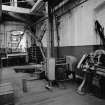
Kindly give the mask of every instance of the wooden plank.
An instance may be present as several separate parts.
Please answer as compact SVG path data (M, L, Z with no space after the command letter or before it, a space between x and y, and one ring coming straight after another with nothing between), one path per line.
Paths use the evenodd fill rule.
M7 58L11 57L22 56L26 56L28 54L26 53L18 53L14 54L7 54Z
M1 94L1 93L11 91L13 91L12 84L10 83L3 83L1 84L0 85L0 96Z
M0 85L0 105L14 105L14 94L13 89L11 83L3 83L1 84Z

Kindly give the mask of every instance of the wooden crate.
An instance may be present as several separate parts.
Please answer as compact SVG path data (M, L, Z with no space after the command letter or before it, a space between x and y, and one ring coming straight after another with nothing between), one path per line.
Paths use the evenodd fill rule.
M0 84L0 105L14 105L14 94L13 89L11 83L2 83L4 84Z

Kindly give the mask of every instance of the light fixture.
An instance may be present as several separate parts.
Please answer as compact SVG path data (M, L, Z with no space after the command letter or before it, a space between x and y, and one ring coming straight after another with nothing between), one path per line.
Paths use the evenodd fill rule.
M11 31L11 35L15 35L13 36L17 35L21 35L25 32L21 31L13 30L15 31Z

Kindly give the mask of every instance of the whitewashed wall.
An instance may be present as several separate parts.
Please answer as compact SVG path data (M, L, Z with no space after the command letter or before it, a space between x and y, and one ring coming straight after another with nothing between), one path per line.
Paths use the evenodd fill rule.
M74 22L75 22L74 19L74 13L72 12L70 12L64 15L59 19L59 23L60 23L58 27L58 29L59 33L58 31L60 38L60 46L69 46L70 45L71 46L75 44L75 39L74 32L75 34L74 25L75 25Z
M73 9L64 15L59 18L60 23L59 28L60 42L60 46L76 46L93 45L97 45L95 44L99 45L100 43L100 39L98 35L97 36L94 29L95 29L94 23L96 19L100 20L102 24L104 24L103 26L105 26L105 10L105 6L103 6L102 11L99 7L100 11L97 10L99 6L103 4L104 3L105 5L105 1L103 0L88 0L88 1L84 3Z

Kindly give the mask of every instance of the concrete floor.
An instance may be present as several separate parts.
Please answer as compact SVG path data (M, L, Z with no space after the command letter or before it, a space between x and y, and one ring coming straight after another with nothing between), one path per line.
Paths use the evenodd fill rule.
M61 88L55 87L52 88L52 91L45 89L45 85L48 83L44 80L41 80L27 81L27 92L23 92L22 83L22 78L26 77L30 77L30 75L29 74L19 73L15 73L12 66L7 68L3 68L2 71L2 82L11 82L13 86L15 95L15 105L105 105L105 99L102 99L97 97L92 94L80 95L76 93L76 90L78 86L78 84L72 81L73 80L64 83L65 87L65 89Z

